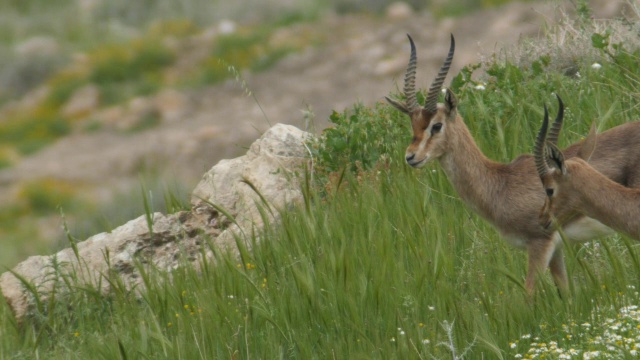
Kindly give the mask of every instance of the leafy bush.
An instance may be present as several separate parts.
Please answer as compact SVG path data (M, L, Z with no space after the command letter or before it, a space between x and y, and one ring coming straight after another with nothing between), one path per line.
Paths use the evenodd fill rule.
M152 24L148 32L149 36L156 38L161 38L167 36L179 37L179 38L197 34L201 30L199 26L189 19L181 18L173 19L162 21L158 21Z
M65 104L70 99L74 92L87 83L85 75L74 71L61 71L50 78L47 82L47 84L50 90L48 101L52 106L59 107Z
M59 116L56 111L46 107L40 107L28 114L8 119L4 122L0 124L0 140L6 145L10 145L14 146L23 154L30 154L38 150L52 141L70 132L70 126L67 120Z
M131 128L127 129L127 133L134 133L139 132L158 126L161 122L160 116L157 112L148 112L142 115L142 116Z
M211 56L204 60L193 72L188 81L197 84L213 84L237 76L238 71L247 70L258 72L264 71L270 68L280 60L300 48L318 42L320 35L314 32L302 31L283 41L274 44L270 39L276 30L289 24L281 22L273 25L247 29L231 34L223 35L216 39L211 52Z
M99 85L101 84L116 83L138 80L146 74L155 72L172 64L175 59L175 54L165 47L158 41L152 41L148 39L144 39L130 43L108 46L101 48L90 54L90 61L93 65L89 80Z
M40 11L58 7L65 6L72 4L74 0L32 0L28 1L14 0L5 0L0 3L0 10L7 11L16 11L22 14L27 14L37 10Z
M76 196L77 186L70 183L54 179L44 179L26 183L21 188L18 194L18 199L26 205L28 211L40 215L50 214L58 212L59 207L68 209L76 204Z
M393 154L398 154L403 146L402 140L410 139L409 130L409 122L404 114L400 114L395 110L383 103L377 103L373 110L362 105L356 105L353 109L339 113L334 111L329 118L334 126L326 129L318 141L313 147L314 158L317 158L316 170L322 172L330 172L341 171L346 165L351 172L360 169L371 169L381 158L390 158Z
M383 103L377 103L373 109L360 105L356 105L350 110L339 113L334 111L330 116L330 120L335 126L325 129L318 139L309 144L315 161L313 170L317 180L316 185L323 187L339 186L345 171L357 175L375 168L388 167L391 163L403 158L402 154L410 138L410 123L405 115Z
M87 77L86 81L95 83L101 90L102 99L105 105L115 104L135 96L155 94L161 86L163 80L162 71L173 64L176 58L176 54L167 48L157 39L145 37L141 39L122 44L118 44L102 47L89 54L89 61L91 65L91 70Z
M2 145L4 146L0 146L0 169L7 168L5 167L10 167L13 163L13 162L18 156L18 155L13 147L6 145Z

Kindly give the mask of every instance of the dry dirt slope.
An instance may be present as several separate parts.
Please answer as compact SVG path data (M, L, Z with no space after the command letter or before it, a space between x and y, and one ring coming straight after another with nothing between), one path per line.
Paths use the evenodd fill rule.
M329 125L326 120L333 109L340 111L359 101L371 105L395 89L402 76L408 57L408 46L405 33L410 33L416 41L419 61L418 87L427 87L448 48L449 33L454 33L457 42L456 53L450 74L455 74L463 65L480 61L480 54L488 54L507 45L515 44L521 36L539 36L543 24L558 21L558 7L550 2L517 3L459 18L436 21L428 14L407 14L377 18L366 16L328 17L314 24L326 33L327 45L290 56L268 71L257 75L245 74L246 89L235 81L202 90L184 93L189 108L178 120L138 133L125 135L106 131L73 134L11 168L0 171L0 178L4 196L8 196L16 184L24 180L50 177L81 183L88 192L108 200L114 189L138 188L140 169L150 169L166 182L178 182L190 190L204 172L220 159L237 156L271 124L282 122L305 128L302 109L310 107L315 114L315 129ZM606 6L596 12L597 16L613 16L620 6L608 1ZM260 102L245 94L248 88Z

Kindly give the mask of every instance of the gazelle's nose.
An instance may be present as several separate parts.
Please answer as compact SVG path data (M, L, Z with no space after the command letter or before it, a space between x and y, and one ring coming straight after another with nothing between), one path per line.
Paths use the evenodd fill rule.
M409 163L410 162L415 158L415 154L409 154L411 155L406 155L405 159L407 163L408 162Z

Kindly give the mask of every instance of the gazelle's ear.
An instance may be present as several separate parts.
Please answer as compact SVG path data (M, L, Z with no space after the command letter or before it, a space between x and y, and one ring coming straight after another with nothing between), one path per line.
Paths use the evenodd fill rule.
M567 173L564 156L560 149L554 144L546 141L546 149L547 163L551 168L555 168L560 170L564 176Z
M406 106L402 103L385 96L386 101L400 111L408 115L409 115L409 112Z
M578 152L577 156L588 162L594 151L597 143L597 139L596 126L595 122L593 122L589 133L582 143L582 145Z
M458 102L456 97L453 92L449 89L447 87L444 100L445 109L447 114L451 115L455 115L456 109L457 111L457 106Z

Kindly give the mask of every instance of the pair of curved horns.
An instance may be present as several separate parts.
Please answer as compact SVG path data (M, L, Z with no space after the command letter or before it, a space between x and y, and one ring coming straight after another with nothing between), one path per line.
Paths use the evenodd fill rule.
M451 33L451 39L450 48L447 56L436 77L429 88L427 98L425 102L424 109L432 113L435 113L437 109L437 99L443 83L450 67L453 57L455 49L455 41L453 36ZM417 61L416 48L413 40L410 35L407 34L410 42L411 48L410 60L405 74L404 93L406 100L406 109L411 112L419 108L416 95L415 82Z
M548 132L549 120L548 110L546 104L544 106L544 117L542 125L537 136L534 148L534 155L537 172L542 178L547 172L549 167L546 158L546 143L557 145L559 133L562 127L564 109L564 105L560 97L556 94L559 105L558 113L549 131Z

